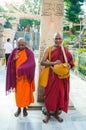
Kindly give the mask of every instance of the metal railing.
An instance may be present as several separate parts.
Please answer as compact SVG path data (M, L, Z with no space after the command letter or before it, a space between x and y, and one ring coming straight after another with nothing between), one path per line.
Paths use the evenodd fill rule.
M82 54L79 54L75 52L72 52L73 57L75 65L74 71L79 73L82 77L86 78L86 55Z

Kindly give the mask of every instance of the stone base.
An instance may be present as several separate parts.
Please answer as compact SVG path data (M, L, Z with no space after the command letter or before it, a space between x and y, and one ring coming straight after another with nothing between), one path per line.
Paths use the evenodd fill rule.
M45 110L44 103L40 103L36 102L35 103L30 105L28 108L28 110L42 110L42 112L44 108ZM70 100L69 104L69 108L67 109L71 110L75 110L75 108L71 100Z

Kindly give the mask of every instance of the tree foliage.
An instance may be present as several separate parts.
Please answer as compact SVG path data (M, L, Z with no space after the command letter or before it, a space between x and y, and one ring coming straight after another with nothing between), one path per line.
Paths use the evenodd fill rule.
M10 8L8 8L9 12L13 13L15 12L16 11L22 13L29 14L29 13L33 15L39 15L41 11L42 4L42 0L23 0L23 4L21 4L17 6L17 5L12 3L9 7L11 6L13 8L13 12L12 11ZM71 22L75 23L79 22L79 20L78 16L81 11L81 7L84 1L85 0L64 0L65 6L64 5L65 9L65 15L67 20ZM5 10L1 7L0 6L0 11L4 12L3 11Z
M29 1L31 0L25 0L25 3L29 9L29 11L33 14L40 14L40 12L42 0L35 0Z
M6 12L6 11L1 5L0 8L0 12Z
M65 15L68 21L75 23L78 23L79 21L79 17L78 16L82 10L81 11L81 7L83 4L84 0L64 0L66 9L65 10Z
M4 25L5 28L11 28L12 30L12 24L7 20Z
M34 26L39 26L40 25L40 21L32 19L29 19L21 18L19 21L20 26L22 27L23 25L24 29L28 24L31 28L32 27L34 23Z

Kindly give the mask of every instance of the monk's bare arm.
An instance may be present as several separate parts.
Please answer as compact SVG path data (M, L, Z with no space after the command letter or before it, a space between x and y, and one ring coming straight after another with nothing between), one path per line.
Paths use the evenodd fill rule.
M53 61L55 62L49 61L48 56L49 58L49 49L50 48L46 49L46 51L45 51L41 61L41 65L46 66L52 66L59 63L59 60Z

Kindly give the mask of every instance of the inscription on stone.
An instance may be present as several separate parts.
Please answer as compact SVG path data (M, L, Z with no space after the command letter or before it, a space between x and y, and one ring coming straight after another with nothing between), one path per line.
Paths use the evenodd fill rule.
M61 15L62 17L63 13L63 4L51 3L44 3L42 13L42 15L47 16L56 15L57 16Z

